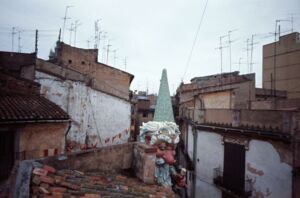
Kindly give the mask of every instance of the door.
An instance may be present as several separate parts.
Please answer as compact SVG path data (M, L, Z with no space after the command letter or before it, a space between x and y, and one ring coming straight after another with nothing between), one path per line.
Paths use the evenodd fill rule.
M9 175L14 163L14 133L11 131L1 131L0 134L0 181L2 181L8 178Z
M245 147L242 145L230 143L225 142L224 147L224 164L223 181L223 187L237 194L242 195L244 194L245 180ZM229 195L224 192L222 197L232 197Z

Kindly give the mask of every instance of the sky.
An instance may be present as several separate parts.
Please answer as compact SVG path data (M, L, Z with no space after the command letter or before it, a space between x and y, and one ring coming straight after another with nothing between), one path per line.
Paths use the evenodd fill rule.
M161 0L50 0L0 0L0 51L18 51L30 53L34 51L35 29L39 29L38 50L38 57L48 59L49 51L55 47L59 30L63 25L66 6L73 6L68 9L66 23L63 36L63 42L82 48L93 48L95 31L95 21L99 19L99 26L102 33L99 50L99 61L128 72L135 76L130 88L134 90L146 90L150 93L158 93L161 74L163 68L167 69L171 94L175 93L176 89L181 82L189 83L191 78L201 76L216 74L221 72L220 40L220 36L224 36L222 40L222 62L223 72L230 72L230 56L231 58L231 71L239 71L243 74L251 72L247 64L251 59L251 45L247 45L247 40L253 36L253 53L252 57L253 67L252 72L256 73L256 86L261 88L262 76L262 46L274 41L275 20L282 20L280 23L281 35L290 33L292 29L291 17L293 14L293 31L300 32L300 0L294 0ZM74 31L70 37L70 27L77 19L79 24L76 33L76 43L74 43ZM229 48L227 35L230 30L231 43ZM107 46L109 41L110 46L107 61ZM14 33L12 37L12 27L16 27ZM231 48L231 57L229 52Z

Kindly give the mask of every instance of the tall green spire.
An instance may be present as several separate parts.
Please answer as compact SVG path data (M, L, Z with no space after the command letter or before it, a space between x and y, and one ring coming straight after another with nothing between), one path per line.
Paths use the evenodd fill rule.
M171 100L169 88L168 84L167 73L166 69L163 69L162 74L161 80L160 81L160 85L158 97L155 109L154 117L154 121L163 122L161 121L175 122L173 112Z

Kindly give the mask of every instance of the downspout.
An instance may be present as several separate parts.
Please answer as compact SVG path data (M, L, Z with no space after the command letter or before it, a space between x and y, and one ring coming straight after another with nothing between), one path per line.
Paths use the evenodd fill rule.
M73 122L70 120L69 121L69 125L67 130L65 134L65 151L67 148L67 137L69 132L72 125L71 123Z

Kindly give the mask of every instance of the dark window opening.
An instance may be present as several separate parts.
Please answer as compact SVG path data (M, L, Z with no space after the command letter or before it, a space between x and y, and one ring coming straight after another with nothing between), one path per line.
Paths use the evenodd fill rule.
M83 65L85 65L85 62L83 61L80 63Z
M69 59L68 62L70 65L72 62L72 60Z

